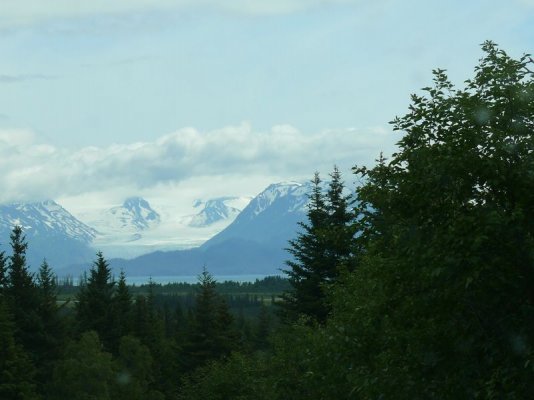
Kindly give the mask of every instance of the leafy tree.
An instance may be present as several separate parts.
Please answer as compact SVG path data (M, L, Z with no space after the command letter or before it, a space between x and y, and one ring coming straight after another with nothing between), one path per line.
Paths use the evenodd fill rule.
M398 385L403 381L406 398L415 396L468 397L476 396L522 398L532 391L531 369L532 347L534 340L534 313L534 174L534 80L529 55L514 60L490 41L482 45L485 54L475 70L475 77L467 81L465 89L455 89L443 70L435 70L434 87L425 88L426 96L413 95L409 113L393 121L394 130L406 132L398 144L399 150L388 164L383 162L372 170L358 169L368 180L359 192L360 199L369 207L363 222L367 225L369 256L365 273L370 279L365 283L376 290L365 299L365 306L382 315L375 348L379 352L377 370L390 372L376 376L384 394L398 393ZM364 299L353 293L353 301L361 305Z
M148 399L158 399L163 398L162 394L150 388L154 381L153 372L153 359L149 349L136 338L131 336L123 336L120 341L118 360L118 370L116 391L113 397L115 399L141 400Z
M358 191L361 212L364 216L357 224L364 229L358 244L365 248L354 272L343 274L339 283L331 287L332 314L324 327L306 328L298 334L287 336L276 349L274 361L282 360L297 392L292 398L495 398L522 399L532 392L532 345L534 337L531 271L533 267L532 197L534 181L531 169L534 164L533 145L534 89L529 56L514 61L488 41L483 47L486 54L477 68L475 77L464 90L454 89L442 70L435 71L435 87L426 89L428 97L413 96L409 114L394 121L395 128L406 132L390 162L381 156L374 169L356 168L366 182ZM293 336L298 336L301 343L292 343ZM303 356L291 358L295 353Z
M335 398L374 399L459 399L522 399L531 397L534 390L534 303L532 295L534 264L534 128L534 63L528 55L514 60L490 41L483 44L484 55L465 89L455 89L442 70L436 70L434 86L426 89L426 96L413 95L409 113L393 122L394 128L404 132L398 151L389 162L382 155L373 169L357 168L356 172L364 176L364 185L357 191L363 217L357 223L363 234L357 239L363 250L356 269L343 271L336 284L329 286L327 295L333 309L324 325L292 324L275 337L273 355L267 360L268 384L276 392L268 398L316 399ZM211 368L201 384L209 386L221 373L231 371L229 363ZM224 377L228 382L240 375L238 371ZM261 390L262 382L257 378L251 385Z
M111 349L113 345L113 328L114 324L112 308L115 283L112 279L111 274L111 270L108 263L101 252L97 252L97 258L92 267L86 284L81 287L77 297L78 301L76 305L77 317L80 331L83 332L93 330L97 332L107 349Z
M79 340L68 345L65 352L66 357L58 363L54 370L52 385L53 389L50 398L55 399L86 400L91 399L105 400L111 399L117 384L118 373L111 354L102 350L102 345L96 332L90 331L82 334Z
M227 360L212 361L205 366L197 369L194 374L184 377L179 394L178 399L189 400L224 400L228 399L273 400L277 398L274 394L274 387L267 378L273 372L269 370L268 361L261 356L247 356L237 353L232 353Z

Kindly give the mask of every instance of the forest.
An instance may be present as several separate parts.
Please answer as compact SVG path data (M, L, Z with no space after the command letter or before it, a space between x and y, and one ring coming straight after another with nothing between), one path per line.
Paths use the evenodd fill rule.
M123 272L115 282L103 253L98 253L85 281L77 289L58 285L52 269L45 260L35 276L29 273L25 258L27 246L21 227L13 228L10 254L0 254L0 399L481 399L528 399L534 391L534 60L527 54L515 60L491 41L482 45L483 55L464 87L456 88L441 68L434 71L433 84L412 97L407 114L391 120L392 128L400 133L396 154L379 156L374 166L354 166L355 195L348 195L341 172L334 166L325 193L319 173L315 173L306 221L301 224L299 235L287 244L289 258L284 268L287 279L271 278L246 285L233 283L218 284L206 269L199 277L198 285L165 285L128 286Z

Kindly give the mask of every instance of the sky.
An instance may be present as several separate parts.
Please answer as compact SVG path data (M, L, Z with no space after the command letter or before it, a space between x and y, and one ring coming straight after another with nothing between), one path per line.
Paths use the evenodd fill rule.
M116 203L136 194L164 205L190 204L195 199L231 195L255 195L273 181L310 179L317 169L326 178L335 163L343 170L348 187L354 182L349 169L354 165L372 165L381 150L390 155L401 135L392 131L388 122L407 111L411 95L431 83L433 68L445 68L453 82L461 86L482 55L479 44L490 38L515 58L534 51L534 0L402 0L230 0L93 0L89 3L66 0L0 0L0 188L0 203L54 199L74 210Z

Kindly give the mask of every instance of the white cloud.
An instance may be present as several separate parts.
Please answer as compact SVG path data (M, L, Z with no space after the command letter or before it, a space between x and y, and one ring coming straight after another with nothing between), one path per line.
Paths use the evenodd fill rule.
M268 1L260 0L235 0L229 1L219 0L95 0L82 2L69 0L20 0L16 1L2 0L0 6L0 27L8 27L32 24L54 19L65 19L106 14L113 15L144 11L175 10L197 8L203 8L227 11L244 14L259 15L287 14L327 4L338 4L356 2L360 0L272 0Z
M269 132L257 132L247 123L202 133L194 128L185 128L162 137L155 141L113 145L105 148L88 147L73 151L36 142L31 133L23 131L0 131L0 185L3 189L0 193L0 202L23 201L73 196L96 192L150 192L153 188L179 185L182 191L186 182L215 182L216 187L203 189L204 194L256 194L249 191L258 189L258 183L263 186L275 179L308 179L316 169L326 174L335 163L346 170L355 164L371 164L380 151L391 152L396 139L395 135L383 129L357 130L353 129L327 130L312 134L306 134L291 126L283 125L274 127ZM238 193L231 192L236 190L241 186L242 190ZM232 178L233 184L224 183Z
M34 140L34 135L31 131L27 130L20 130L14 129L10 130L8 129L0 130L0 151L10 151L11 148L31 144Z

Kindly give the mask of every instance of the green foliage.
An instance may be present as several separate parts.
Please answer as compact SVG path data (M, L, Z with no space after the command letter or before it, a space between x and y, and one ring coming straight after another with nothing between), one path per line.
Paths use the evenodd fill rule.
M120 339L119 354L117 361L118 368L116 392L113 397L115 399L136 400L155 399L163 398L162 394L150 388L154 381L153 372L153 359L149 349L141 343L139 339L129 336L125 336Z
M363 288L354 288L353 303L364 310L372 306L365 318L378 318L380 329L376 330L375 359L386 361L378 370L392 371L382 377L376 376L382 391L393 393L400 382L405 382L406 398L416 395L429 397L439 393L452 397L488 396L484 389L491 385L494 396L524 397L532 387L527 382L528 370L523 366L531 360L534 341L533 320L525 316L534 313L534 208L534 148L534 81L528 69L528 56L513 60L491 42L483 44L485 55L465 89L455 89L442 70L435 70L434 87L425 89L427 96L413 96L409 114L393 121L394 129L406 132L399 144L399 151L389 163L382 162L372 170L358 169L369 181L357 192L362 202L368 207L364 221L367 227L368 253L367 263L358 274L370 274L360 283L376 289L365 298L358 297Z
M331 312L325 324L316 325L307 320L288 326L274 337L274 352L266 360L271 399L464 399L529 399L534 391L534 296L534 135L534 83L531 59L527 55L515 61L489 41L482 46L485 54L465 89L455 89L442 70L435 70L434 87L425 88L426 96L413 95L409 113L393 122L394 128L405 133L399 144L399 150L388 163L382 155L373 169L356 168L356 172L364 177L364 184L358 191L360 217L356 223L363 233L352 244L361 251L354 270L347 268L327 290ZM209 380L235 382L241 373L230 364L213 364L195 388L203 393L202 384L217 390L225 386L210 386ZM262 389L265 381L258 377L250 385Z
M92 330L96 331L103 342L107 349L111 349L113 345L114 324L112 307L115 284L111 278L111 270L102 253L100 251L90 271L90 275L86 282L81 288L78 294L76 308L80 332L84 332Z
M119 341L122 337L130 334L133 329L133 311L132 296L126 283L126 277L124 271L121 271L115 292L111 304L111 311L113 324L108 328L111 330L110 335L112 353L116 353L118 349Z
M96 332L91 331L83 334L79 341L73 342L68 345L65 352L65 358L58 363L54 370L51 394L52 399L88 400L92 399L104 400L113 399L112 394L117 383L118 375L111 354L102 350L102 345Z
M38 317L40 322L39 329L36 333L36 342L34 348L38 370L37 379L42 384L46 383L51 379L52 365L60 356L62 351L62 347L66 338L66 327L60 315L57 303L57 288L54 274L45 259L40 267L37 276L37 287L39 299L39 304L37 310Z
M310 202L307 215L309 223L300 223L302 231L295 240L290 241L288 251L293 258L285 263L290 269L284 271L289 277L289 282L292 287L282 298L283 315L290 320L296 320L301 315L307 316L319 322L324 323L331 309L325 300L325 291L328 285L335 282L341 270L353 267L354 259L352 252L355 227L349 223L355 218L349 208L350 197L343 195L344 187L339 170L335 167L331 177L327 193L323 194L319 175L317 172L312 180L313 188L309 198Z
M209 272L205 269L199 277L200 288L197 295L195 304L189 325L188 340L186 344L185 349L188 367L191 369L201 365L208 361L228 355L236 345L238 335L234 329L233 324L233 319L224 300L220 297L216 291L216 282Z
M264 357L259 356L251 357L234 352L226 361L213 361L206 366L197 369L194 374L186 377L182 383L178 399L189 400L224 400L228 399L243 400L272 400L274 393L266 378L272 371L268 370Z
M7 267L7 260L5 256L5 252L3 251L1 252L0 253L0 296L4 294L8 284Z
M270 316L266 306L262 304L258 318L256 329L254 333L255 349L266 349L268 346L268 340L271 333L272 327L271 316Z
M240 290L242 294L261 293L266 284L279 288L283 280L244 285L225 282L221 287L206 270L200 276L193 308L182 309L166 302L161 312L156 304L168 287L152 285L133 301L123 273L116 288L108 264L100 252L88 279L80 291L76 311L81 338L70 342L61 356L47 356L42 347L61 347L63 340L51 341L59 318L54 277L46 262L41 266L36 284L25 263L26 242L19 226L11 236L13 254L7 259L0 253L0 398L36 399L33 359L44 378L43 369L55 364L47 398L70 399L313 399L527 399L534 393L534 75L530 56L513 59L489 41L483 44L484 56L464 89L455 89L442 69L434 71L434 86L424 89L425 95L413 95L408 114L393 121L394 130L405 132L390 162L381 155L374 168L354 168L364 181L358 192L357 219L352 211L351 198L344 196L340 172L335 167L327 193L323 193L319 177L316 173L308 217L301 234L289 246L294 259L287 264L291 290L285 297L285 310L291 318L273 334L269 311L262 305L256 324L249 324L242 308L236 325L219 290ZM240 344L235 326L239 326L249 354L233 353ZM194 287L174 285L174 289L188 292Z
M5 289L5 295L8 306L13 316L13 321L15 325L16 341L23 346L34 359L38 358L43 345L42 340L43 333L42 322L39 316L38 311L40 300L38 290L34 280L33 275L29 272L25 256L28 244L20 226L15 226L10 236L11 240L12 255L8 258L8 267L7 286Z
M21 346L16 343L14 337L15 333L15 329L2 295L0 295L0 398L3 399L23 400L38 399L34 377L35 371L28 355Z

